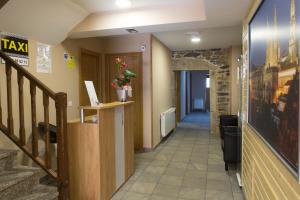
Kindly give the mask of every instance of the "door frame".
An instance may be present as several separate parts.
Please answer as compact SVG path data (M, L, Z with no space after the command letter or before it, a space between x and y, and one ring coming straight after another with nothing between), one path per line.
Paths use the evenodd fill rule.
M140 77L139 89L141 92L141 111L142 115L140 116L142 117L141 130L142 132L137 146L135 143L135 150L138 151L142 151L144 148L144 108L143 110L144 103L144 99L143 94L144 96L143 83L143 52L122 52L120 53L106 53L104 54L105 70L105 86L106 84L105 90L106 102L111 100L109 99L113 98L111 96L111 90L113 89L110 85L112 84L110 84L112 80L110 80L111 75L111 71L108 68L109 64L108 63L107 56L116 56L120 57L124 56L137 55L140 57L140 62L139 64L141 68L141 73L137 75Z
M100 93L102 84L101 83L101 77L99 77L100 72L103 71L102 66L102 56L101 54L84 48L80 48L79 67L79 105L81 105L83 94L82 96L84 89L85 91L85 86L83 83L82 70L83 72L83 61L82 56L84 54L88 54L97 57L97 67L98 65L97 71L97 75L98 79L96 84L97 84L96 88L99 90L96 90L97 95L100 101L102 100L103 95L104 94Z
M213 135L213 133L217 133L217 129L214 125L214 120L217 120L217 103L216 98L217 94L217 90L216 85L217 87L215 71L214 69L183 69L181 70L174 70L175 75L176 89L176 111L177 109L176 115L176 119L177 123L181 121L180 117L181 107L181 101L180 94L181 96L180 89L181 87L180 74L182 71L186 71L190 72L195 71L209 71L210 83L210 89L209 87L210 93L210 131ZM190 81L192 81L192 76L191 78L190 76ZM192 105L190 105L191 111L192 109ZM190 103L192 104L192 99ZM192 92L189 93L192 95ZM191 72L190 75L191 76Z

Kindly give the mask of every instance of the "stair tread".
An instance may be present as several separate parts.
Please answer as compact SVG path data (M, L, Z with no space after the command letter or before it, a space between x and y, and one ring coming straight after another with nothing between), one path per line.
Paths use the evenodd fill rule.
M2 159L14 154L16 155L18 151L19 150L12 150L4 149L0 149L0 159Z
M42 200L40 199L45 200L52 200L57 198L58 197L58 193L57 192L55 193L35 193L25 196L15 199L18 200Z
M6 170L1 172L0 175L0 192L8 188L33 176L40 172L41 171L36 168L26 167L18 167L10 170Z

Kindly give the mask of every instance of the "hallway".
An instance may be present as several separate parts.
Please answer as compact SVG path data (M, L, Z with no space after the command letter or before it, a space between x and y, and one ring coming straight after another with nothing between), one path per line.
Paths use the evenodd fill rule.
M192 112L185 116L184 118L179 125L182 127L191 128L197 128L203 130L209 130L210 126L210 112Z
M220 145L220 139L214 136L210 136L208 131L190 126L181 126L163 143L153 152L136 154L136 169L135 173L125 185L115 195L112 199L115 200L202 200L239 200L243 199L241 191L237 183L234 171L225 172Z

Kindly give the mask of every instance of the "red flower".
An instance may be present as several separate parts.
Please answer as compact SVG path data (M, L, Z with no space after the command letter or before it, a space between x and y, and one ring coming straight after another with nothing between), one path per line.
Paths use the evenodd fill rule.
M112 83L111 86L115 88L117 88L117 87L116 83Z
M128 64L127 64L124 62L121 64L123 68L127 68L128 66Z

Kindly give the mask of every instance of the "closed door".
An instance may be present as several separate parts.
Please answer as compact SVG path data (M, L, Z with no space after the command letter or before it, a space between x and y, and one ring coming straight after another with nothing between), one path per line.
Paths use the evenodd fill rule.
M115 64L117 58L120 58L128 64L129 68L137 74L137 77L132 80L133 97L129 97L129 101L134 101L133 109L134 117L133 115L134 127L133 129L134 133L134 142L135 150L139 151L143 149L143 78L142 74L143 70L142 65L143 64L142 59L142 53L136 52L138 53L131 53L109 54L106 55L106 66L107 72L106 77L108 77L106 83L107 87L109 88L107 92L107 101L112 102L118 100L115 88L111 87L112 80L116 77L117 73L117 69Z
M90 101L88 95L85 85L84 81L93 81L96 92L99 100L99 94L100 78L99 74L100 70L100 55L94 52L82 49L81 51L81 55L80 76L80 90L79 94L80 105L83 106L88 106L90 105ZM92 114L92 112L87 111L86 115Z

